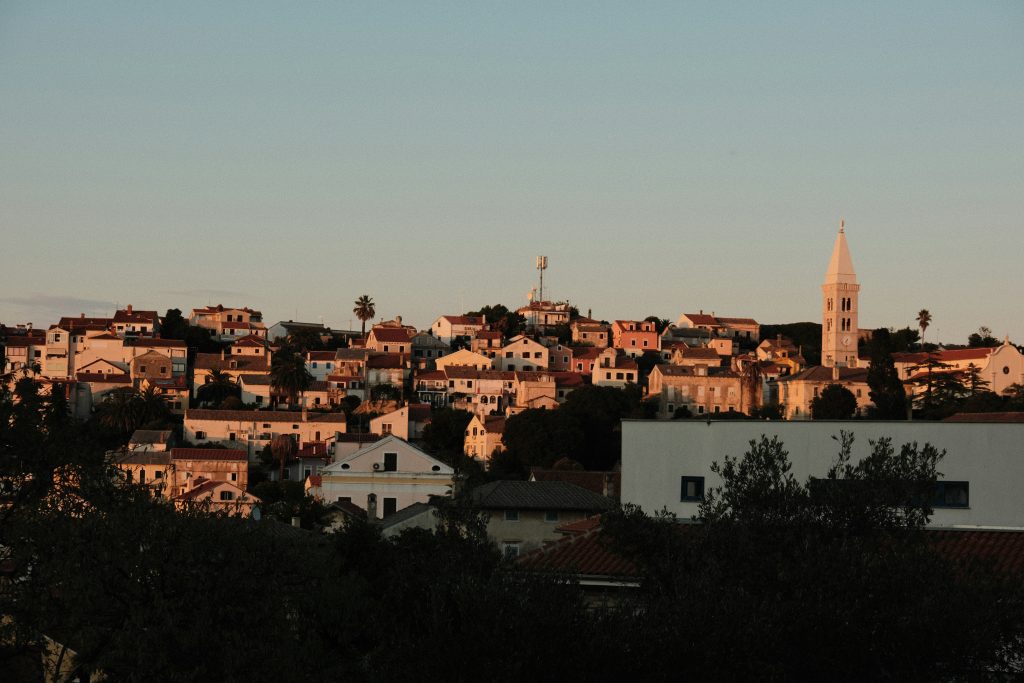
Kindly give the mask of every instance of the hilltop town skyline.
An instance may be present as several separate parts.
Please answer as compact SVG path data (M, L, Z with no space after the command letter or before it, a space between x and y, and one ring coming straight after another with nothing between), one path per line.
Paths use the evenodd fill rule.
M111 313L116 304L163 310L217 303L258 306L269 318L319 320L345 328L354 297L372 295L383 318L401 315L420 327L439 315L496 303L518 307L535 281L534 256L550 257L547 290L605 319L657 315L668 319L699 308L771 322L817 321L817 287L839 219L845 218L861 281L864 327L908 325L921 307L931 310L935 337L957 344L983 324L999 337L1024 338L1024 303L1018 296L1024 149L1024 53L1020 49L1021 3L945 6L915 1L895 7L752 3L727 10L670 3L589 7L346 6L280 8L255 2L242 11L206 5L58 5L6 3L0 13L0 143L0 232L18 256L6 260L0 295L0 321L46 323L62 314Z

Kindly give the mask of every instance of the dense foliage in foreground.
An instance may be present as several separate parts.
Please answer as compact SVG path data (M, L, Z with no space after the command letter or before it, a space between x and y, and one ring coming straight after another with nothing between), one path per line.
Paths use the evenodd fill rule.
M412 530L385 540L374 526L356 523L331 536L302 531L273 521L254 522L190 510L175 511L135 487L115 483L89 433L67 419L59 398L43 399L22 384L18 403L0 399L0 464L6 491L0 529L5 576L0 581L0 679L38 679L42 648L50 641L66 669L62 681L101 671L111 680L553 680L791 679L941 680L1020 665L1022 628L1019 577L1001 577L982 565L951 565L931 544L923 527L930 511L925 502L941 455L932 449L876 443L871 458L851 465L849 438L842 436L837 463L827 479L802 484L792 477L782 443L762 439L740 459L726 459L719 468L725 485L707 496L696 525L649 517L630 507L606 517L605 541L644 570L640 587L595 610L567 577L515 571L486 539L481 518L455 504L445 509L437 531Z

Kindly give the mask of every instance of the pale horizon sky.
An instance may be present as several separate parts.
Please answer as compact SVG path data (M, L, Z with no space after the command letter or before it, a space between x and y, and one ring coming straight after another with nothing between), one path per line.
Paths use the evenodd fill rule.
M928 339L960 344L981 325L1024 343L1021 261L1024 245L1024 2L693 3L686 2L270 3L0 2L0 231L5 257L0 277L0 323L48 325L61 315L110 314L115 303L160 311L220 303L261 308L267 323L298 318L348 328L354 298L369 293L383 319L399 315L417 326L488 304L522 305L536 281L535 255L549 256L544 292L606 319L678 316L699 309L771 323L820 320L821 283L841 217L860 281L860 327L913 325L919 308L933 313Z

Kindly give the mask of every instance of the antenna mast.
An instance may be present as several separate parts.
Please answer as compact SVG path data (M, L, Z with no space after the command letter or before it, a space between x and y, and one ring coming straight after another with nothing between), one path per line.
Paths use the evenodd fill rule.
M542 303L544 301L543 290L543 274L548 266L547 256L537 256L536 261L536 267L540 274L539 299Z

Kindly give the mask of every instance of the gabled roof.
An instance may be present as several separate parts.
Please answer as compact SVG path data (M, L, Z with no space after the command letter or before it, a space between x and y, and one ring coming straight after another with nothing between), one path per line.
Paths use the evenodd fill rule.
M116 311L113 319L113 323L142 323L157 324L159 317L156 311L139 310L129 309L123 309Z
M394 343L409 343L413 335L410 330L405 328L385 327L373 327L369 333L370 337L379 342Z
M86 317L84 314L78 317L61 317L58 323L58 326L65 329L74 330L87 326L93 326L106 328L113 322L113 318L105 317Z
M442 318L453 325L483 325L487 322L484 316L468 316L462 315L458 316L444 315Z
M404 369L406 355L398 353L374 353L366 362L367 368L378 369Z
M311 351L307 352L307 361L334 361L337 357L336 351L332 350L326 350L324 351Z
M443 371L439 371L436 370L432 371L428 371L417 373L415 377L418 380L428 381L433 380L442 381L447 379L447 374Z
M470 495L474 505L482 509L578 510L587 511L602 511L610 508L614 505L609 499L575 485L559 481L496 481L478 487L472 490Z
M245 450L226 449L194 448L173 448L170 452L170 458L173 460L200 460L235 461L248 461L248 456Z
M570 533L567 537L525 555L518 559L517 563L521 568L537 571L549 571L561 573L570 573L588 577L604 577L621 579L633 579L639 575L639 570L634 563L625 559L613 549L610 540L602 532L602 528L598 527L583 533Z
M501 434L503 433L506 420L505 416L497 415L487 415L483 416L475 415L473 419L481 423L485 432Z
M213 481L207 480L196 486L183 494L176 495L173 500L196 500L205 496L211 496L216 489L226 487L232 489L236 492L235 499L230 502L235 504L244 498L245 502L256 503L261 502L258 498L244 491L230 482L222 481Z
M394 435L388 435L362 448L340 460L337 460L322 471L338 474L348 472L342 465L357 460L378 449L398 447L415 454L440 469L430 474L446 474L450 475L454 473L454 469L410 443Z
M476 339L501 339L503 335L501 331L495 330L478 330L476 333Z
M166 444L171 440L173 432L169 430L149 430L137 429L132 434L129 441L129 445L136 444L136 445L147 444Z

